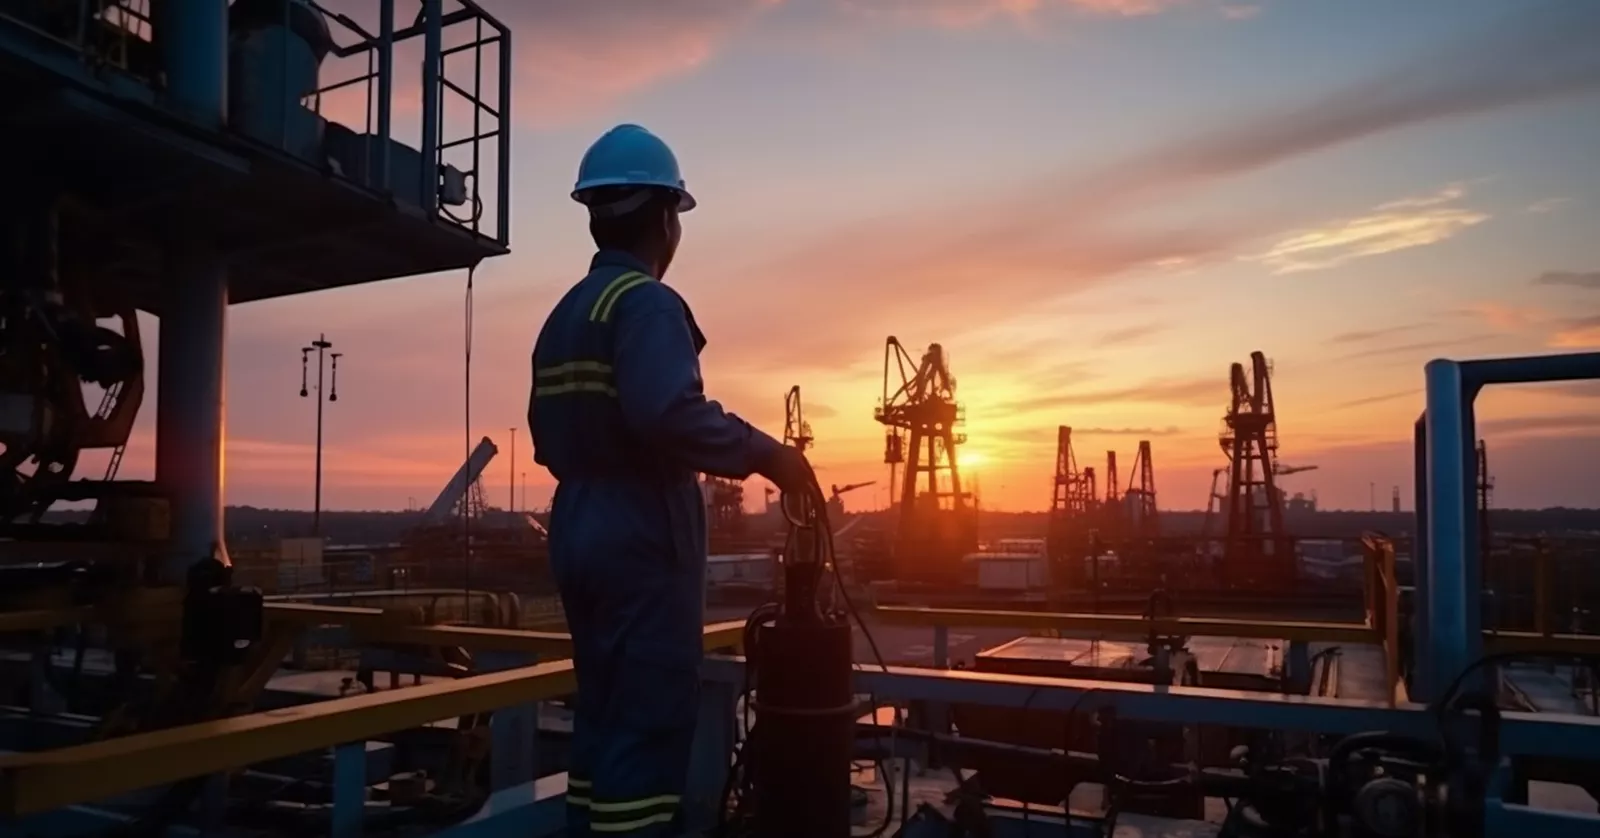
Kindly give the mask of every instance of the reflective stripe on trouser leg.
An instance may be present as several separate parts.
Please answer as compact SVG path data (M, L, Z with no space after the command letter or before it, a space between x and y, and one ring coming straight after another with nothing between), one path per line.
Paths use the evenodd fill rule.
M680 809L681 799L680 795L659 795L653 797L623 801L595 801L591 804L590 829L593 834L625 834L629 835L654 834L673 825Z
M597 682L594 667L590 662L597 659L593 621L588 602L578 594L579 587L570 575L571 567L562 566L555 568L569 631L573 639L573 653L578 689L573 708L573 731L569 751L566 837L571 838L588 838L590 834L590 810L597 725L593 708L606 706L603 685Z
M567 820L564 835L574 838L590 835L590 814L592 787L590 781L580 778L569 772L566 799Z

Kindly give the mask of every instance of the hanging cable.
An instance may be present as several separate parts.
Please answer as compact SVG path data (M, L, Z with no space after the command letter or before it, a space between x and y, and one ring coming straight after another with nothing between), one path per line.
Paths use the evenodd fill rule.
M470 464L473 451L471 421L471 378L474 323L474 284L475 266L468 268L467 273L464 300L464 462ZM472 558L471 485L465 483L459 504L462 521L463 549L463 609L467 622L471 624L471 572Z

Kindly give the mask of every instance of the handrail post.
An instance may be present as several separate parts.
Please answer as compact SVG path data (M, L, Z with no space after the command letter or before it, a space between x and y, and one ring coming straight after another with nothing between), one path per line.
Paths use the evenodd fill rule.
M1474 638L1481 580L1475 560L1477 536L1471 522L1472 497L1468 463L1475 460L1469 455L1474 444L1471 416L1459 363L1435 360L1426 366L1426 459L1429 502L1422 528L1427 534L1427 550L1423 560L1427 569L1427 589L1417 591L1427 603L1428 644L1418 662L1422 664L1421 697L1430 701L1475 660L1482 638Z
M366 770L367 750L365 741L357 741L336 746L334 750L334 779L330 834L331 838L360 838L364 824L366 796Z
M426 219L436 220L439 210L439 139L442 122L441 93L443 66L442 30L443 26L442 0L422 0L424 34L421 157L421 208Z

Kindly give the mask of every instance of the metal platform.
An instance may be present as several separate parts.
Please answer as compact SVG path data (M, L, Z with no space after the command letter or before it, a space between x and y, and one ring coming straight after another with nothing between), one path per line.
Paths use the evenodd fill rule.
M365 283L383 279L473 267L486 258L509 252L509 166L499 166L492 185L482 184L476 166L487 157L509 160L509 107L482 100L482 82L445 85L444 27L470 23L487 32L468 45L472 50L499 49L491 77L506 82L510 75L509 31L471 2L449 0L453 9L426 25L373 35L346 21L334 29L337 56L371 55L379 67L361 82L380 117L378 126L343 126L287 100L279 134L247 123L235 107L236 126L198 124L148 81L132 58L117 67L95 52L89 32L48 31L0 9L0 80L12 93L1 119L13 160L29 161L23 180L71 195L83 218L67 253L95 255L77 268L100 284L115 284L140 308L160 314L165 309L172 271L166 247L175 237L202 242L229 262L229 301L238 303ZM428 41L424 59L437 86L422 91L420 136L417 149L393 141L390 115L395 105L390 77L393 45L410 37ZM426 184L440 182L446 148L468 151L474 170L460 173L473 188L465 208L450 212ZM442 92L473 89L465 97L474 115L451 127L459 138L443 139ZM129 17L130 41L153 53L147 22ZM321 79L319 89L349 86L349 79ZM394 0L372 0L392 14Z

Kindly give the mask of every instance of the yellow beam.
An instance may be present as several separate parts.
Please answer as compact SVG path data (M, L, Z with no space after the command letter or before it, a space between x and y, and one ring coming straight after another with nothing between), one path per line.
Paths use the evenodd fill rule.
M548 657L569 657L572 653L571 635L563 633L464 626L376 626L358 627L358 636L366 642L393 644L410 644L433 647L460 647L475 651L517 652ZM704 629L705 650L741 646L744 626L743 620L707 625Z
M37 631L46 630L89 621L94 615L94 609L87 607L70 607L59 609L39 609L19 611L0 612L0 633Z
M15 817L113 797L141 789L375 737L453 717L489 712L502 707L570 695L577 688L570 660L562 660L512 670L332 700L101 741L39 753L0 756L0 815ZM720 648L739 644L744 623L728 622L705 627L705 647Z
M1600 654L1600 636L1591 635L1559 634L1542 635L1536 632L1485 632L1483 641L1485 653L1543 653L1557 655L1591 655Z
M350 697L129 736L33 754L0 756L0 812L12 816L32 814L80 803L105 799L137 790L374 737L454 717L489 712L498 708L570 694L576 685L570 661L554 661L540 665L431 684Z
M1150 619L1136 615L1094 614L883 606L871 612L883 622L897 625L1037 629L1142 636L1152 631L1167 635L1192 636L1224 636L1340 643L1381 643L1381 637L1373 627L1361 623L1265 621L1186 617Z
M266 602L264 606L265 617L270 622L303 626L336 625L359 627L376 624L391 625L405 622L405 617L401 610L389 611L379 608L344 606L332 606L287 602Z

